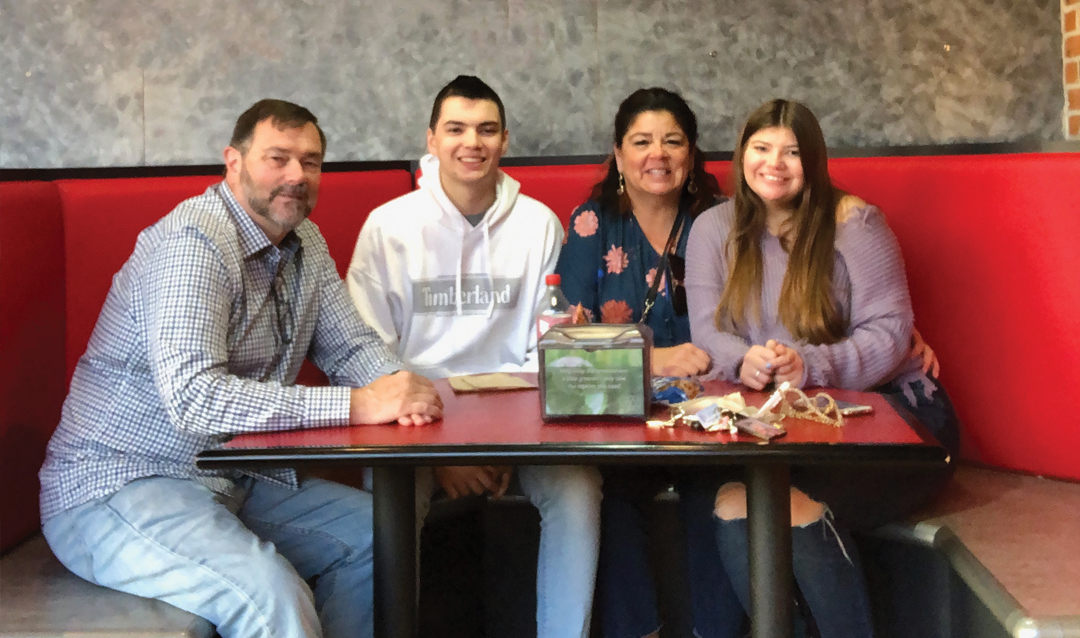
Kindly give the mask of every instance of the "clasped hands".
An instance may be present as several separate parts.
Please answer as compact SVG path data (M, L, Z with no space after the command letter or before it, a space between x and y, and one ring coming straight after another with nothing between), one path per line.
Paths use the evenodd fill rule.
M796 350L774 340L769 340L764 346L754 345L744 356L740 369L740 382L754 390L761 390L773 380L778 384L787 381L797 388L800 384L804 373L804 362ZM940 371L940 365L935 353L923 339L917 330L913 330L911 351L908 356L921 362L922 372L931 374L936 378Z
M454 499L472 494L478 495L489 493L496 498L503 496L508 488L513 469L509 466L444 466L433 468L436 479L449 498Z
M787 381L797 387L801 385L804 369L804 363L797 350L771 339L764 345L753 345L744 356L740 369L740 382L754 390L762 390L771 382L781 383Z
M402 425L418 426L430 423L442 416L443 403L432 382L425 377L406 371L399 371L379 378L366 386L352 390L350 405L350 424L368 424L396 422ZM438 467L433 469L440 485L451 499L472 494L482 494L488 492L500 498L507 490L513 470L508 466L483 466L479 467Z
M425 377L406 371L399 371L394 373L380 377L368 385L352 390L350 400L350 424L369 424L397 422L402 425L424 425L442 417L443 403L432 382Z

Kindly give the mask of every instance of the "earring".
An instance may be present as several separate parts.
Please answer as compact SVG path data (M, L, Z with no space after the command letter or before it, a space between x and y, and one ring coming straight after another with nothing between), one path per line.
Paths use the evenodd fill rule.
M622 196L625 192L625 183L623 175L620 171L618 174L619 175L618 179L619 185L617 189L617 194Z
M690 175L687 187L688 192L691 194L696 194L698 189L696 185L693 172L691 172Z

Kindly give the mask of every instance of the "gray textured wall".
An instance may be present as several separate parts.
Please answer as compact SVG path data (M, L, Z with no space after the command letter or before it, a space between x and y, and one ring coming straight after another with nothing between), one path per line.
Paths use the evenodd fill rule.
M206 2L199 0L0 0L0 107L0 167L118 166L215 163L238 113L260 97L280 97L306 104L322 119L330 139L329 160L412 159L423 151L424 130L432 97L447 80L462 72L479 74L497 89L507 103L512 155L594 154L610 150L610 123L618 102L634 88L657 84L682 91L699 115L705 150L729 150L740 120L760 102L775 95L801 99L817 112L832 146L854 146L1062 139L1061 41L1059 0L380 0Z

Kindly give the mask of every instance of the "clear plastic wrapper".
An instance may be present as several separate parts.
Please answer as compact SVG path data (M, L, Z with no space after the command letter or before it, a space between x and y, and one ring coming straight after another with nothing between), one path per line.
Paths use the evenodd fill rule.
M704 386L694 378L661 376L652 378L653 402L671 406L682 403L700 396L704 391Z

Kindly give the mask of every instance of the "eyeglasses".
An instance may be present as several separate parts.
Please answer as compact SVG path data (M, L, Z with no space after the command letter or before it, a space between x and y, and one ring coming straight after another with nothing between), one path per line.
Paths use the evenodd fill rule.
M819 392L812 397L807 396L801 389L791 387L781 390L783 397L783 403L780 410L783 415L801 419L806 419L839 427L843 425L844 417L835 399L824 392Z
M287 293L287 285L284 275L284 268L280 268L270 287L270 291L273 301L276 322L274 334L275 348L274 358L268 370L269 375L277 368L292 342L295 331L295 317Z

